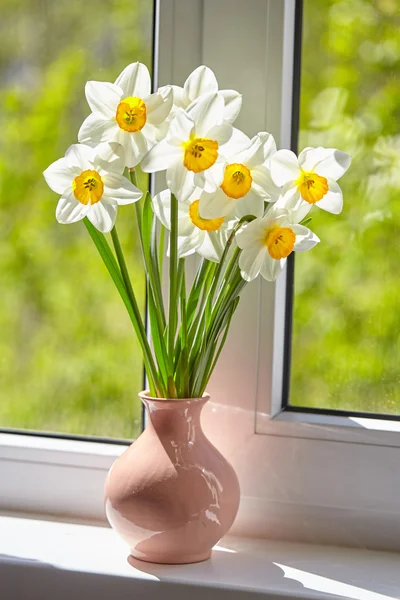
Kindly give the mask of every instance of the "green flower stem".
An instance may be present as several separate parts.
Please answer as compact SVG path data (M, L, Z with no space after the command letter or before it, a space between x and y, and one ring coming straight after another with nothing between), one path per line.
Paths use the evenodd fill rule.
M192 385L192 394L197 396L203 393L209 379L224 345L227 337L232 317L237 307L239 300L239 294L247 283L240 277L240 271L237 269L232 278L232 281L227 284L227 289L222 302L214 309L205 335L203 339L202 345L196 357L191 381Z
M187 324L187 312L186 291L185 268L184 266L185 260L180 258L180 262L182 265L182 276L180 290L181 321L181 331L180 333L182 361L181 360L182 368L182 374L181 379L183 387L183 397L189 397L189 386L188 363Z
M162 321L162 329L165 329L166 325L165 313L162 295L160 276L157 261L157 257L153 257L148 243L144 241L143 224L143 210L140 200L134 203L142 254L146 269L146 274L149 280L154 297L158 319ZM129 170L129 178L131 183L137 187L137 180L135 170ZM151 198L148 192L145 196L147 201L147 196Z
M163 262L164 257L165 237L165 233L166 229L161 223L160 228L159 242L158 257L158 266L161 279L162 278Z
M245 286L247 282L243 280L240 274L240 271L237 265L239 254L240 256L240 249L236 256L232 257L235 261L232 267L230 276L224 281L212 311L209 328L209 332L213 332L218 323L220 322L221 316L225 311L230 302L235 299Z
M174 349L177 320L177 305L178 307L177 282L178 253L177 249L178 227L178 208L177 201L174 195L171 193L171 220L170 243L170 266L169 270L170 276L169 312L168 331L168 351L171 358L174 354Z
M225 294L230 286L231 279L234 275L234 271L238 266L239 257L241 252L241 249L237 247L234 251L232 256L229 262L223 277L220 284L217 292L217 296L213 307L212 316L219 312L218 311Z
M162 266L159 266L158 245L157 219L151 208L152 214L152 218L150 240L150 250L148 260L150 267L150 282L156 302L158 317L162 325L161 335L165 334L166 325L166 321L162 288Z
M256 218L252 215L246 215L240 219L232 231L227 241L220 261L218 265L217 271L215 275L210 293L209 302L212 303L218 284L223 267L225 261L230 249L234 239L235 235L245 222L250 222Z
M218 360L220 354L226 341L232 317L235 311L239 301L238 296L229 306L223 314L221 327L216 333L207 340L204 351L199 362L196 377L193 383L193 395L200 396L204 393L205 389Z
M149 311L152 339L156 360L160 370L164 397L176 397L176 391L173 379L173 363L170 355L167 351L164 341L164 336L166 329L166 320L161 285L161 278L158 263L156 232L156 220L151 207L151 196L147 191L143 208L139 202L135 202L135 207L139 237L148 285L147 287L149 304ZM130 168L129 175L130 182L137 187L136 171Z
M241 249L237 247L236 247L229 263L227 267L220 285L218 291L218 295L224 287L224 283L229 280L235 267L238 265L239 255L240 257Z
M199 391L199 395L203 394L206 386L214 370L226 341L228 335L231 322L234 313L236 309L239 302L239 297L237 297L231 306L228 316L222 339L220 343L217 351L211 364L208 368L205 376Z
M140 343L142 347L146 369L150 382L152 382L158 396L164 396L165 391L160 383L157 370L154 361L144 325L142 319L131 282L115 225L111 232L111 235L122 277L134 313L136 325L135 329Z
M202 294L200 301L197 308L197 313L191 324L188 335L188 341L191 352L191 360L196 354L200 346L200 341L204 333L206 325L205 321L206 315L206 309L209 296L209 292L217 266L216 263L210 263L208 270L207 268L206 276L200 290Z
M214 263L203 258L202 258L198 267L196 275L194 280L192 286L189 296L187 300L187 312L188 326L190 327L195 317L198 306L199 299L201 295L202 287L207 277L209 269L213 267Z
M215 366L216 359L212 360L216 351L218 355L222 351L221 344L225 343L226 338L233 314L236 309L239 300L238 296L247 283L241 278L240 271L234 263L234 265L231 270L232 274L225 282L214 305L201 346L194 358L192 385L192 390L194 394L199 394L203 392L211 373ZM226 329L218 350L218 341L224 329ZM236 263L241 250L239 250L236 257L232 257L230 265L234 259Z
M157 219L151 207L151 198L149 193L147 193L143 211L143 227L142 231L143 239L143 250L146 261L148 276L148 293L154 305L153 311L149 314L152 327L152 339L157 363L165 365L166 369L165 377L163 377L168 393L168 397L176 397L177 395L174 379L174 366L173 357L168 353L165 341L166 328L166 324L163 299L161 285L161 276L158 261Z
M84 223L109 273L112 278L117 289L124 303L143 351L145 366L149 376L150 389L152 394L156 393L156 388L151 376L150 370L141 338L139 326L133 307L124 282L117 262L103 234L101 233L85 218Z

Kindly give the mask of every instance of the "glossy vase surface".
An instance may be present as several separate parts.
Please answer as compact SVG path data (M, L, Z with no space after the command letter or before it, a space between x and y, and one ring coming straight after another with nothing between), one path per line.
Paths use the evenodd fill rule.
M107 517L112 527L128 543L132 557L150 562L173 564L197 562L208 559L212 548L230 528L237 514L240 493L238 479L232 467L204 435L200 420L201 409L210 397L206 394L201 398L170 400L154 399L141 392L140 397L147 410L147 425L143 433L114 463L108 475L105 486L105 506Z

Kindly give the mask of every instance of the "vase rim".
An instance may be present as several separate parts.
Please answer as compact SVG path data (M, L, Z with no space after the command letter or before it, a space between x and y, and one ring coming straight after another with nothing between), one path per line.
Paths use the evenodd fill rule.
M167 404L176 404L185 402L194 403L201 402L205 402L210 399L210 395L206 392L200 397L184 398L164 398L154 397L149 395L150 391L148 390L144 390L138 394L142 401L149 401L153 403Z

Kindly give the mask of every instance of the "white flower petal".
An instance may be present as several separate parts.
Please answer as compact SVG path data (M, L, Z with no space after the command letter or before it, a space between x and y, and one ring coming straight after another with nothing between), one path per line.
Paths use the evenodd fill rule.
M124 205L133 203L137 201L142 197L143 193L124 176L113 173L109 173L101 177L104 185L104 194L103 196L104 200L115 202L120 205Z
M236 162L236 158L238 154L249 146L251 142L250 138L237 128L233 128L232 132L232 136L227 143L220 146L219 150L219 154L225 157L229 163Z
M194 104L189 107L188 112L189 116L193 119L195 126L196 137L209 137L208 132L216 125L221 125L223 121L224 101L222 97L217 93L204 95Z
M278 186L282 186L288 182L297 180L300 174L300 170L297 157L294 153L288 150L280 150L273 154L270 160L270 171L273 182Z
M188 200L196 187L194 180L194 173L186 169L181 161L177 161L167 169L166 176L167 184L169 188L179 201L184 202Z
M264 217L262 218L257 218L249 223L239 231L236 235L236 242L240 248L244 249L248 246L251 246L255 240L259 243L262 238L266 228L267 228L271 219L272 218Z
M196 251L199 255L203 256L204 258L213 262L219 262L222 256L226 243L228 235L225 230L220 230L213 232L205 232L202 242L198 247Z
M262 164L262 154L261 152L258 161L254 161L253 157L257 156L258 152L262 146L262 141L260 137L256 135L249 141L248 145L240 150L235 157L233 161L242 164L244 164L250 168L256 164Z
M256 167L251 170L252 182L252 188L262 197L269 201L275 201L279 196L282 190L277 186L274 183L271 176L270 171L266 166L262 165Z
M90 208L90 205L85 205L79 202L75 197L71 186L63 194L58 203L56 210L56 218L59 223L64 224L74 223L84 218L87 214Z
M199 213L202 218L209 219L220 218L232 212L237 202L237 200L228 197L220 187L213 193L204 192L201 194L199 208Z
M96 229L103 233L109 233L112 229L115 223L116 218L117 214L117 203L109 203L105 204L100 201L93 205L89 205L90 209L87 216Z
M129 160L125 157L126 167L132 168L138 165L149 150L152 146L146 138L143 131L133 132L130 136L132 151L132 158Z
M263 244L257 241L253 241L253 243L245 248L240 255L239 260L239 266L241 270L241 276L246 281L253 281L259 274L266 254L268 254L267 249Z
M118 77L115 82L123 91L125 97L137 97L141 99L145 98L151 94L151 83L149 71L144 64L137 62L127 66Z
M216 92L218 91L218 84L215 76L212 70L203 65L195 69L189 76L185 82L184 86L184 90L190 102L192 102L200 96L204 94Z
M206 187L207 183L205 176L205 171L200 171L202 172L195 173L194 176L194 181L196 188L199 188L203 190ZM205 191L209 192L211 193L215 191L214 187L211 188L213 189L206 189Z
M233 123L236 119L241 109L242 103L242 95L234 90L222 90L218 93L223 97L225 103L224 110L224 120Z
M179 147L182 151L181 143L189 140L194 130L194 123L192 119L187 114L183 109L177 109L177 110L170 124L169 131L167 135L166 139L171 145L175 145Z
M71 187L72 182L75 177L81 173L81 169L79 168L71 169L68 164L65 158L61 158L50 165L43 173L43 175L49 187L56 193L63 194L66 189Z
M256 217L262 217L264 214L264 200L256 193L251 189L244 197L239 199L236 203L231 214L236 218L240 219L244 216L248 215L252 215Z
M95 169L100 175L111 172L120 175L123 173L125 166L125 162L124 147L120 144L116 142L107 142L99 144L94 150L93 157L93 165Z
M214 126L208 131L207 136L210 139L218 142L219 146L227 143L231 137L233 129L231 124L226 122L221 125Z
M170 114L165 121L163 121L160 125L156 126L151 125L152 128L154 128L154 137L155 143L157 143L164 140L166 137L168 133L170 125L170 122L172 118L172 110L174 110L174 106L170 113ZM150 125L149 122L148 125Z
M165 93L155 93L150 95L146 100L145 105L146 103L147 118L148 122L152 124L157 125L161 124L168 116L170 112L172 107L173 97L172 88L169 88L169 90L165 90Z
M164 140L153 147L142 160L141 165L142 170L149 173L162 171L170 167L177 162L182 162L182 149L177 146L173 146Z
M167 189L154 196L152 203L153 211L162 224L168 229L170 228L171 191ZM185 237L191 235L196 228L189 216L189 208L190 204L182 203L178 203L178 231L180 237Z
M278 260L274 259L270 256L268 252L267 252L262 266L260 271L263 278L270 282L275 281L282 271L286 263L286 258Z
M258 139L260 143L258 147L255 147L256 150L246 163L249 169L251 169L259 165L265 165L276 151L276 144L273 136L266 132L260 132L252 139Z
M148 149L149 150L160 141L164 140L166 131L164 133L160 133L164 128L164 123L168 123L168 117L164 122L159 125L155 125L147 121L143 129L136 133L140 133L146 138Z
M323 147L319 147L315 148L311 147L305 147L301 152L298 158L299 166L305 171L312 171L317 164L326 157L326 149Z
M97 112L106 118L111 118L115 117L116 111L122 97L122 91L118 86L108 82L88 81L85 87L85 93L88 104L93 112Z
M67 150L65 155L65 159L67 163L70 168L77 168L81 171L89 169L93 169L92 160L94 152L93 148L87 145L83 144L72 144Z
M280 197L278 199L275 205L276 208L295 209L300 205L306 204L310 207L313 206L304 201L301 196L297 186L290 182L282 188Z
M171 193L169 189L165 189L159 193L154 196L152 200L152 208L155 215L166 228L170 230L170 217L171 197Z
M350 165L351 161L351 157L347 154L341 151L331 148L317 147L319 148L306 148L299 156L299 164L304 171L310 171L314 170L317 174L330 179L337 180L346 172Z
M197 228L193 230L191 235L187 236L178 236L178 256L182 257L190 255L194 253L199 245L203 232Z
M141 130L132 133L120 130L118 134L117 141L123 145L125 153L125 166L129 168L133 168L147 155L150 146L148 141Z
M285 187L282 194L274 205L276 209L283 209L287 212L290 223L298 223L305 218L312 208L313 205L308 203L302 199L300 194L296 186L291 186L291 188L289 183L285 192Z
M95 112L89 115L84 121L81 126L78 133L78 140L82 143L90 143L97 144L114 139L119 129L118 125L115 120L108 119L99 113Z
M272 204L268 204L266 208L266 212L264 217L260 221L260 227L261 235L266 228L271 227L273 223L278 222L285 218L285 222L288 222L288 218L289 212L285 209L280 208L276 202Z
M216 191L220 186L223 180L226 162L222 157L218 157L218 158L214 165L208 169L204 171L195 174L194 179L195 184L201 189L208 193L212 193Z
M333 214L338 214L342 211L343 205L343 195L341 189L337 183L333 180L328 179L328 192L324 195L322 199L314 204L324 210Z
M178 230L179 236L184 237L192 235L194 230L198 230L198 229L191 220L189 214L189 205L186 205L186 203L179 202L178 207L185 207L185 213L180 212L180 214L178 210Z
M294 251L306 251L314 247L320 240L316 234L308 228L304 226L300 225L293 225L292 229L296 236L296 239L294 247Z
M186 94L183 88L179 86L173 85L169 86L164 86L157 91L161 92L164 88L169 87L171 87L173 92L173 103L177 108L181 108L186 109L190 102L186 95Z

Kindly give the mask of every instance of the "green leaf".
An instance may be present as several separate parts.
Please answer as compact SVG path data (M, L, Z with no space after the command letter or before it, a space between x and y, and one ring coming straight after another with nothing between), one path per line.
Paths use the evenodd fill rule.
M170 269L169 267L170 281L169 308L168 333L168 351L171 357L174 355L175 335L176 335L178 304L178 289L177 285L178 255L177 243L178 235L178 207L177 200L173 194L171 194L171 221L170 244Z
M148 343L145 330L137 304L134 295L132 297L128 288L122 272L103 234L94 227L86 217L84 223L107 269L110 274L119 293L124 303L129 315L142 350L146 369L152 393L156 394L157 382L156 370Z
M200 396L203 394L212 373L215 367L223 347L226 341L231 321L240 299L236 297L225 310L224 313L219 315L221 319L221 325L219 329L214 331L213 335L208 336L198 367L196 378L193 383L193 395ZM218 346L217 344L222 334L222 339Z

